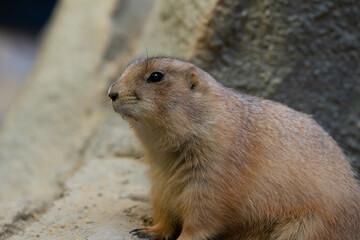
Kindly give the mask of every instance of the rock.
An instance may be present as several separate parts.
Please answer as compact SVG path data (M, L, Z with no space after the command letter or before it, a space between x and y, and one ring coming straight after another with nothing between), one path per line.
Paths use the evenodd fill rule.
M10 113L4 124L0 140L0 174L1 178L0 193L0 211L2 217L0 221L0 235L6 224L11 223L19 210L24 209L41 209L58 196L61 191L59 184L75 167L79 159L78 150L82 148L87 139L91 134L98 118L91 109L99 102L97 95L100 75L95 71L99 64L99 56L103 52L109 37L103 33L108 31L107 17L114 2L82 1L62 1L58 7L53 20L49 27L38 57L36 66L26 88L22 92L17 103ZM87 12L83 9L86 4Z
M101 240L130 239L129 231L133 229L145 226L150 217L151 212L149 208L148 189L149 187L145 176L146 166L136 160L127 158L109 158L101 160L89 160L72 178L68 180L65 186L64 196L60 199L54 202L53 206L32 225L9 239L13 240L28 239L82 239Z
M197 40L198 35L202 30L204 24L209 16L217 1L213 0L202 0L198 1L188 0L183 1L169 0L167 1L161 0L154 6L154 10L148 20L144 29L144 33L141 40L142 44L137 49L135 54L137 57L156 56L169 56L182 58L186 58L191 51L192 46Z

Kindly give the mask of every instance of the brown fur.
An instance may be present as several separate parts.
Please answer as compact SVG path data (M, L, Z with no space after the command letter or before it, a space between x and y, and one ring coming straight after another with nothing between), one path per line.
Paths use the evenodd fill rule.
M143 236L147 233L151 239L176 239L180 240L197 239L267 239L274 240L291 239L295 240L336 239L360 239L360 191L359 185L345 156L332 138L307 115L297 112L279 103L237 93L220 85L208 74L190 63L170 58L151 58L135 62L128 66L118 81L113 84L109 90L119 92L119 98L113 102L114 109L121 114L132 125L146 152L146 157L150 166L149 172L154 213L154 226L136 231L135 235ZM162 72L165 77L161 83L147 83L146 79L153 72Z

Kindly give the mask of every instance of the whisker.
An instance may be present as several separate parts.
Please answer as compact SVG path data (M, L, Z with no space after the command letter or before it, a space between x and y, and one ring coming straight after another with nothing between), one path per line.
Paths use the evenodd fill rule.
M100 103L101 107L105 107L104 108L109 106L112 105L112 100L110 99L104 99L106 100L102 101L101 105Z
M145 44L146 54L146 59L145 62L146 60L145 74L147 71L149 58L148 54L148 50Z

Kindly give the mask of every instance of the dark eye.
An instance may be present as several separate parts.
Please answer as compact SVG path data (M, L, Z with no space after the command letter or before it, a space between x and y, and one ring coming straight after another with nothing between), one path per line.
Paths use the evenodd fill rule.
M162 81L164 76L162 73L158 72L154 72L148 77L147 82L150 83L154 83Z

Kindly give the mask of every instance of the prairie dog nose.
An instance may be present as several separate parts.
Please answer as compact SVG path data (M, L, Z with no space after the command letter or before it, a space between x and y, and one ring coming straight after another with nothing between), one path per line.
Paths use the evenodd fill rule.
M116 101L118 97L119 96L118 91L115 91L111 88L113 87L110 87L108 92L108 96L110 97L112 101Z

